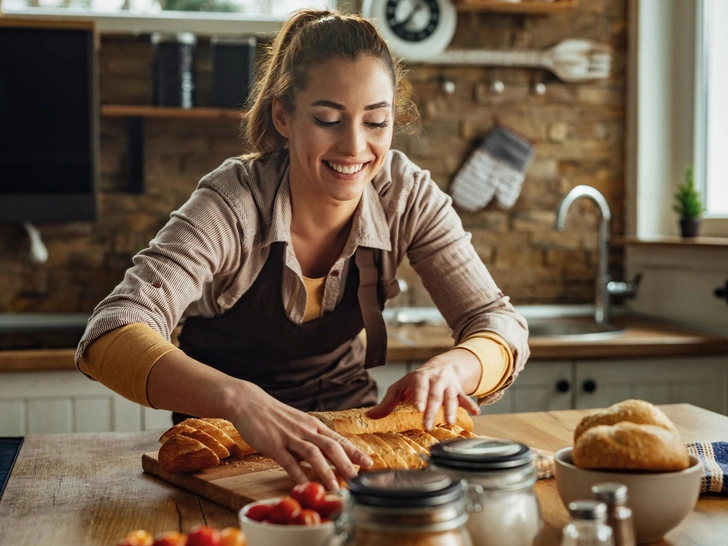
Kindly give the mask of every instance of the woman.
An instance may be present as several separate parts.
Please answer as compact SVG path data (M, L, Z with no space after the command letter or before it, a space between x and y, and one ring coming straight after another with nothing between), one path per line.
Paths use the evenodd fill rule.
M386 332L381 312L384 302L397 294L396 269L406 254L452 329L457 347L432 359L390 387L381 403L370 410L370 417L385 417L398 403L411 402L424 412L424 428L430 428L439 407L451 423L459 405L476 415L479 410L470 395L484 403L496 401L523 366L528 355L526 324L499 290L475 252L448 197L403 154L390 150L394 124L406 103L400 69L372 24L358 17L306 9L294 15L277 35L242 129L253 154L229 160L202 180L193 195L134 261L121 284L96 308L76 354L80 370L134 401L186 415L227 417L246 440L261 453L271 456L299 483L307 480L297 461L307 460L329 488L337 487L332 466L344 477L354 476L354 464L369 466L371 459L304 411L345 409L376 404L376 387L366 368L385 364ZM185 314L179 349L169 343L171 331ZM357 335L366 330L366 350Z

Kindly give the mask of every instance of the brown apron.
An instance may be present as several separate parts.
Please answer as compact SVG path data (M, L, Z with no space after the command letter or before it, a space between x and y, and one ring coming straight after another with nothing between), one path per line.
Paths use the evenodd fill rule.
M268 260L250 289L224 314L213 318L194 317L188 318L180 335L180 348L189 356L231 376L255 383L275 398L302 411L331 411L376 404L376 384L366 368L383 365L386 357L386 329L382 316L383 298L378 289L378 273L372 248L359 247L350 266L343 297L333 311L307 323L295 324L287 316L281 294L285 242L272 243ZM358 335L362 328L366 328L367 338L366 352ZM174 413L173 420L178 422L187 416Z

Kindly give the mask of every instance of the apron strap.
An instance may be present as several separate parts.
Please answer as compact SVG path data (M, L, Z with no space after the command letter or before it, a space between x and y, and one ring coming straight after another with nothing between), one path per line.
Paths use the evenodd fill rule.
M387 337L386 327L379 304L378 293L378 281L379 273L374 260L374 249L358 247L355 256L356 265L359 271L359 277L358 298L367 340L365 361L364 368L370 368L384 365L386 361Z

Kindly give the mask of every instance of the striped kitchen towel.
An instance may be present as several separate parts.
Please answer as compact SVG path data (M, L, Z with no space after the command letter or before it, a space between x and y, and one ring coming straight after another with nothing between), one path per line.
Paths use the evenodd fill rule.
M718 493L724 495L728 495L728 442L691 442L686 444L689 453L699 458L703 464L701 488L701 493Z
M471 154L453 180L450 191L454 204L470 213L484 208L494 197L501 208L508 209L514 205L520 193L525 174L535 151L534 147L528 139L500 123L495 123L476 150Z

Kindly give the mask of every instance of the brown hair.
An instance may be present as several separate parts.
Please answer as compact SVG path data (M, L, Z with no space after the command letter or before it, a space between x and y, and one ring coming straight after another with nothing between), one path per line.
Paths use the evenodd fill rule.
M241 131L246 144L253 152L247 157L260 157L283 149L288 141L278 133L273 123L272 114L273 99L278 98L289 113L295 110L295 91L307 88L309 70L316 64L332 59L337 58L355 61L365 54L379 59L390 73L395 92L394 105L395 121L400 127L418 119L410 87L404 78L404 72L398 60L392 56L388 46L371 22L357 15L350 15L328 10L303 9L297 12L285 23L269 47L266 59L251 93L249 110L242 120Z

